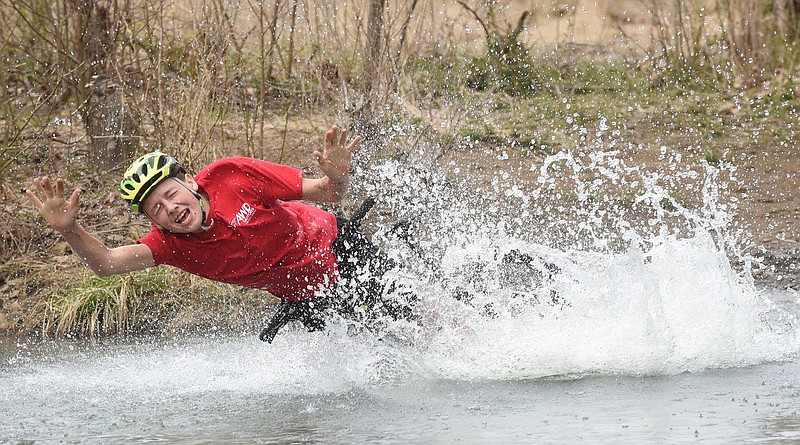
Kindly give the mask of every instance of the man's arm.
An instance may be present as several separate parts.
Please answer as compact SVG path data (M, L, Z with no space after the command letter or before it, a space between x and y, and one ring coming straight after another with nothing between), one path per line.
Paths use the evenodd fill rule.
M324 178L312 179L303 178L302 182L303 192L303 199L315 202L339 202L346 196L349 188L349 180L345 182L337 183L332 180L327 176L322 177Z
M30 190L26 190L26 194L31 200L48 223L62 235L72 248L87 264L97 275L104 276L129 272L154 266L155 262L149 247L142 245L131 245L110 249L98 239L87 232L77 221L77 217L79 210L79 198L81 190L77 189L72 193L69 202L65 198L65 185L63 179L58 178L54 187L49 177L35 178L33 182L39 195Z
M321 170L326 176L316 179L303 179L303 199L319 202L337 202L342 200L347 194L349 187L349 171L352 152L355 146L362 140L359 135L347 145L347 130L342 128L341 132L338 127L334 125L325 134L322 152L318 151L313 152Z
M155 266L155 262L150 248L143 244L134 244L113 248L108 248L101 241L84 230L80 225L76 224L74 229L67 232L60 232L72 248L98 276L106 276L131 272Z

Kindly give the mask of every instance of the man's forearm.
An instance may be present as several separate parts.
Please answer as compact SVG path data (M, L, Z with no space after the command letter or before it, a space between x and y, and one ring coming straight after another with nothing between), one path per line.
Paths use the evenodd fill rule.
M110 251L107 246L95 237L87 232L83 227L76 223L73 227L67 230L60 231L61 234L71 247L74 252L85 261L88 266L98 275L103 276L113 274L113 266L111 259Z
M316 202L338 202L347 196L349 187L349 176L341 177L338 183L327 176L316 179L303 179L303 199Z

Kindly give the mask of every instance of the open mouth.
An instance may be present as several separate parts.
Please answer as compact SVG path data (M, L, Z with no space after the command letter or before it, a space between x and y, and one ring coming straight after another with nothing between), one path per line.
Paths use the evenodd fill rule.
M187 209L182 212L181 212L176 220L177 225L178 224L182 224L186 221L189 216L190 213L188 209Z

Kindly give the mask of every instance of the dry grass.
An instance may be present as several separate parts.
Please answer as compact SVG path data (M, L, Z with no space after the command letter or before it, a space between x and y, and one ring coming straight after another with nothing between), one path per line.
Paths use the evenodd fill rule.
M45 308L41 311L40 332L44 335L87 337L178 330L198 332L204 330L251 330L263 321L271 301L263 292L252 290L243 290L230 286L217 284L201 278L191 276L171 268L157 268L126 275L101 278L85 272L80 279L72 278L67 286L52 288L40 294Z
M269 143L267 121L326 107L353 112L368 104L370 113L396 103L398 95L414 101L428 86L402 81L405 76L413 75L420 59L436 58L443 67L465 57L480 57L487 47L521 47L513 62L527 61L535 66L573 64L580 58L621 59L652 71L656 83L676 79L728 85L758 82L794 71L796 57L791 49L797 38L789 0L710 1L638 0L594 2L568 1L532 6L519 2L417 1L388 3L383 14L382 40L368 44L368 0L344 3L236 2L228 0L180 1L161 3L130 1L120 4L100 1L88 12L75 6L77 0L4 2L0 6L0 26L14 31L0 38L4 57L18 62L0 77L4 84L0 105L3 114L0 153L0 171L17 168L17 155L48 136L40 130L64 111L80 115L89 96L85 86L94 75L106 76L121 86L142 117L144 146L168 148L184 159L205 159L208 151L244 146L251 155L263 155ZM232 139L225 126L231 121L244 123ZM381 56L368 68L366 58L374 45ZM544 60L526 60L536 55Z
M43 302L26 321L8 321L9 330L38 326L47 333L94 335L134 331L180 319L184 325L245 324L256 321L264 298L173 272L168 280L160 273L101 279L75 273L83 269L56 233L43 226L19 191L32 175L59 174L86 189L82 221L108 244L128 242L148 227L141 221L131 220L113 194L118 172L95 172L87 155L88 134L81 121L90 95L85 86L95 74L116 82L141 115L143 149L167 149L194 171L214 159L230 155L247 155L305 167L326 126L336 123L374 131L397 121L420 130L396 149L397 153L416 145L432 150L431 158L444 161L470 159L469 146L506 144L532 151L557 150L571 135L556 124L566 116L565 99L576 97L575 107L586 106L584 116L614 115L633 123L669 100L692 96L692 91L720 91L719 107L684 114L706 126L741 109L732 99L745 94L758 105L775 97L793 105L797 100L797 14L786 0L709 1L647 0L521 2L445 1L389 1L382 16L384 25L378 36L369 33L369 0L350 2L243 2L219 0L156 2L124 1L106 15L77 8L78 0L0 0L0 26L9 32L0 35L0 52L11 64L0 77L0 151L0 211L0 289L6 289L4 312L16 301ZM69 272L74 286L59 288L54 276ZM621 110L633 106L633 97L644 110L633 118ZM208 318L209 308L225 307L218 318ZM763 110L791 113L794 106L769 108ZM675 96L647 97L671 89ZM53 274L46 273L50 263L58 263ZM719 158L712 148L706 159ZM96 1L97 8L113 2Z
M81 288L70 287L66 289L66 296L52 297L48 302L45 319L42 329L45 334L58 333L64 335L94 336L100 334L114 334L127 332L138 323L140 300L136 290L132 288L132 277L116 277L111 280L101 280L97 278L85 280Z

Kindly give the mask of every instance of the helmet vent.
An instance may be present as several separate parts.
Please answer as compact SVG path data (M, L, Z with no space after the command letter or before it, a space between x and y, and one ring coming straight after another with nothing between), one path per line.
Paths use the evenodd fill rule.
M140 211L139 205L158 184L164 179L177 176L185 171L181 165L173 158L157 151L141 157L133 163L126 173L120 185L120 191L123 198L130 203L131 207L134 211Z

